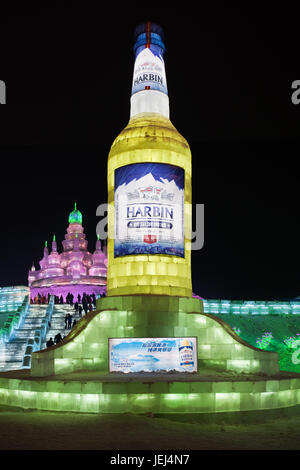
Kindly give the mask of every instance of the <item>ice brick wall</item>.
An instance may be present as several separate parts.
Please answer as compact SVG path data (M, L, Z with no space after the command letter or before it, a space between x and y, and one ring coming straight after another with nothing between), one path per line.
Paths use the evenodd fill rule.
M87 315L79 322L64 341L55 346L33 354L31 372L32 376L46 376L57 375L79 370L93 370L108 372L108 337L136 337L140 338L198 336L198 363L201 368L214 368L218 370L251 373L261 373L271 375L279 372L278 353L262 351L246 343L223 321L208 314L202 314L203 304L199 299L162 296L140 296L106 297L98 300L97 306L98 310Z

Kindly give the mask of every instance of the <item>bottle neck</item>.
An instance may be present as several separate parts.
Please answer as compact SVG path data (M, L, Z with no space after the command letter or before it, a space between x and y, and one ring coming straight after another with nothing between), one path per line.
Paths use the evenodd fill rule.
M145 32L139 35L134 47L135 59L130 105L130 118L141 113L158 113L169 118L169 102L164 61L163 56L164 50L164 46L159 35L154 33Z
M169 100L168 95L166 95L161 92L154 90L143 90L131 96L130 105L130 118L142 113L158 113L164 116L169 119L170 112L169 111Z

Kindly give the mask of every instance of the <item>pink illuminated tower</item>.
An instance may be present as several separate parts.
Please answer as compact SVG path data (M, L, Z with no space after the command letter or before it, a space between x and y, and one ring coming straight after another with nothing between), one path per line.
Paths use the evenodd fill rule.
M40 270L35 270L34 264L29 272L28 279L32 299L39 294L46 297L50 295L62 296L65 302L68 293L73 294L75 300L84 293L88 295L94 294L97 295L106 292L107 258L105 248L102 252L101 243L98 236L96 244L96 248L93 254L88 251L88 244L82 223L82 215L75 204L75 208L69 215L67 232L65 238L62 242L63 250L61 254L58 253L56 239L54 235L50 254L46 241L44 249L43 257L40 262Z

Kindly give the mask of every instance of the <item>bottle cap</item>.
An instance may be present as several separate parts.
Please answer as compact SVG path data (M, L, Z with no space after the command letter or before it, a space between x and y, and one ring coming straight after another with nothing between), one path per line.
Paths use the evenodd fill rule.
M134 42L135 40L134 49L133 47L135 55L138 48L143 47L150 47L150 45L155 45L161 48L163 53L165 52L164 33L162 27L154 23L150 22L146 22L139 25L135 28L134 33Z

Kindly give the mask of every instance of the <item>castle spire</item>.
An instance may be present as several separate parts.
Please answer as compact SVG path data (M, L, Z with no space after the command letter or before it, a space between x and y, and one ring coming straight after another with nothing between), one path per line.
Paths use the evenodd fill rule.
M53 235L52 248L52 252L57 252L57 246L55 234Z
M82 224L82 216L81 212L77 209L77 204L76 201L74 205L74 209L69 215L69 219L68 217L69 224L73 224L77 223L78 224Z
M44 252L44 257L47 257L49 254L48 245L47 241L45 241Z
M96 251L100 251L99 250L101 251L101 247L102 249L101 244L100 236L97 232L96 248Z

